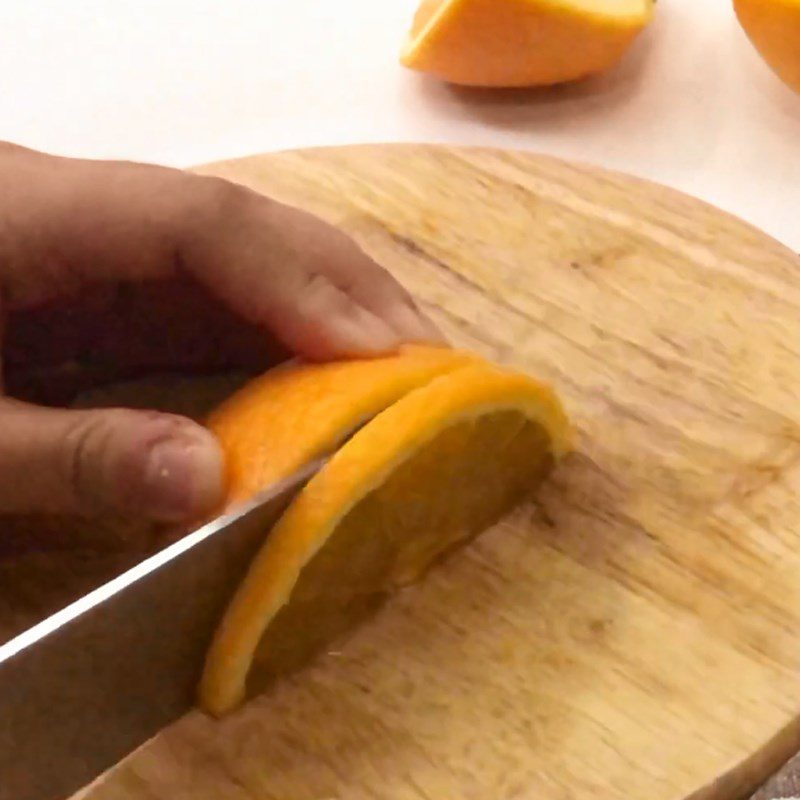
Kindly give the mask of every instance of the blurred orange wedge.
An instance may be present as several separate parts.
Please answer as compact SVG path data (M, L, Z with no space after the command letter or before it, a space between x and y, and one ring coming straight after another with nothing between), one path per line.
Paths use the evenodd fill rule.
M637 35L652 20L654 0L425 0L418 10L401 57L403 65L455 84L489 87L516 87L548 85L575 80L607 70L619 61Z
M739 21L753 44L772 69L785 83L796 91L800 93L800 0L735 0L734 4Z
M349 435L355 423L364 423L305 487L272 530L225 614L209 652L200 688L200 705L215 716L227 713L274 678L305 663L318 651L344 634L396 589L416 580L441 555L481 532L531 493L567 446L568 424L561 406L551 389L529 377L499 369L473 356L442 350L414 348L392 359L284 368L257 381L223 406L210 423L232 457L233 496L245 495Z

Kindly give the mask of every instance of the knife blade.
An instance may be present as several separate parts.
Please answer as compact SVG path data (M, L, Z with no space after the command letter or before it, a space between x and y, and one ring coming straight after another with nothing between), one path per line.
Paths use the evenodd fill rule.
M322 458L262 493L245 505L209 523L4 644L0 648L0 800L61 800L82 788L192 707L205 653L226 606L268 530L299 491L326 461Z

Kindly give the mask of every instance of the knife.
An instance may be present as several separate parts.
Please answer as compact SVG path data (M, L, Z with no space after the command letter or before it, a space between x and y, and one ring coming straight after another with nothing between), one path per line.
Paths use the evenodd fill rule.
M200 528L1 646L0 651L0 800L63 800L93 780L193 706L196 689L209 643L229 601L269 529L300 490L325 462L322 458L258 495L255 499Z

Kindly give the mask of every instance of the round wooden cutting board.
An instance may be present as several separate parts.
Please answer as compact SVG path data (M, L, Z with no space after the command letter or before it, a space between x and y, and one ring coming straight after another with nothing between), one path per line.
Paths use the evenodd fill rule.
M221 723L193 713L146 746L88 792L90 800L603 800L730 800L748 793L800 745L800 260L762 233L696 200L636 179L527 154L414 146L374 146L265 155L206 167L200 171L229 178L320 214L347 230L412 290L454 341L553 381L580 431L577 450L552 477L535 507L524 508L401 595L336 650Z

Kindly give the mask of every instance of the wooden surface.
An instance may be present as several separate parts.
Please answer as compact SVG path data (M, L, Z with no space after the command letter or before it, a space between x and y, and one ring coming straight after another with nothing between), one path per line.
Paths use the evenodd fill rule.
M349 230L429 307L454 341L554 381L580 430L578 450L550 481L537 507L523 509L399 597L337 650L222 723L192 713L129 759L85 795L92 800L363 800L590 800L727 800L747 794L800 747L800 287L798 258L756 230L692 199L635 180L528 155L412 147L366 147L269 155L205 168L314 211Z

